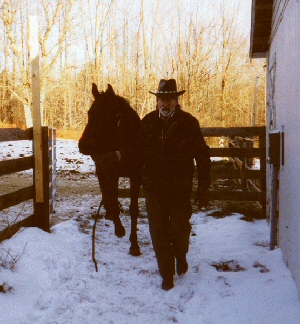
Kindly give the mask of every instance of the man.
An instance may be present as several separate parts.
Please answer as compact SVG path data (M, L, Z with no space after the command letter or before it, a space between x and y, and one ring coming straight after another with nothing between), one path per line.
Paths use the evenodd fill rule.
M192 214L191 201L194 167L194 157L197 163L198 177L197 199L199 208L206 206L208 202L208 190L210 183L210 163L209 148L205 142L197 119L190 114L181 110L178 99L186 90L178 91L175 79L166 80L162 79L156 93L149 91L157 97L157 109L149 113L142 119L139 138L139 150L143 166L143 186L146 196L146 205L148 216L150 233L160 273L162 277L162 289L168 290L174 287L173 277L175 273L175 263L177 275L184 275L188 269L186 255L189 249L189 241L191 226L189 221Z

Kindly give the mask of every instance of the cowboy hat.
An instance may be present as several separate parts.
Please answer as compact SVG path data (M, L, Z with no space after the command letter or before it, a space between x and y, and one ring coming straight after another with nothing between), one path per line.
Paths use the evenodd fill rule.
M156 93L149 91L150 93L155 95L156 96L162 98L164 98L169 97L167 98L177 97L181 95L187 91L185 90L177 91L177 89L176 80L174 79L164 80L166 79L161 79L159 83L158 89Z

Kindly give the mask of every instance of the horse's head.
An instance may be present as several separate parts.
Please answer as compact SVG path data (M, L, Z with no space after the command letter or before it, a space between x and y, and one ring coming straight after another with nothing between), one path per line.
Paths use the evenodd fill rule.
M91 111L95 110L96 112L97 110L97 115L100 116L99 114L105 114L107 118L111 117L112 118L121 112L123 106L128 104L126 100L123 98L115 94L113 87L109 84L108 83L107 89L106 91L100 92L99 91L96 84L92 82L92 92L94 99L94 101L91 107Z
M92 92L94 100L88 113L88 124L85 131L85 136L89 138L92 142L96 152L109 152L120 148L126 146L128 141L132 141L132 139L136 134L140 119L134 110L130 106L129 102L124 98L116 94L112 86L108 84L106 91L100 92L94 82L92 85Z

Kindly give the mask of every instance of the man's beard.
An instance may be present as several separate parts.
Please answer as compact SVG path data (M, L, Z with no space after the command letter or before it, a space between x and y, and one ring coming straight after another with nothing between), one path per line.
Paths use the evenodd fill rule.
M175 109L170 108L172 107L166 106L168 107L164 107L160 108L160 114L165 117L167 117L171 115Z

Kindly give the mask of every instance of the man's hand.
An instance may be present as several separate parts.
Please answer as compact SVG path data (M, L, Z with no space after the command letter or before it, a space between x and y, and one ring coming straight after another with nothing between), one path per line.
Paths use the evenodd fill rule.
M195 195L194 204L197 204L199 209L199 211L202 207L206 207L208 205L209 201L209 189L207 186L203 186L199 185L197 189Z

